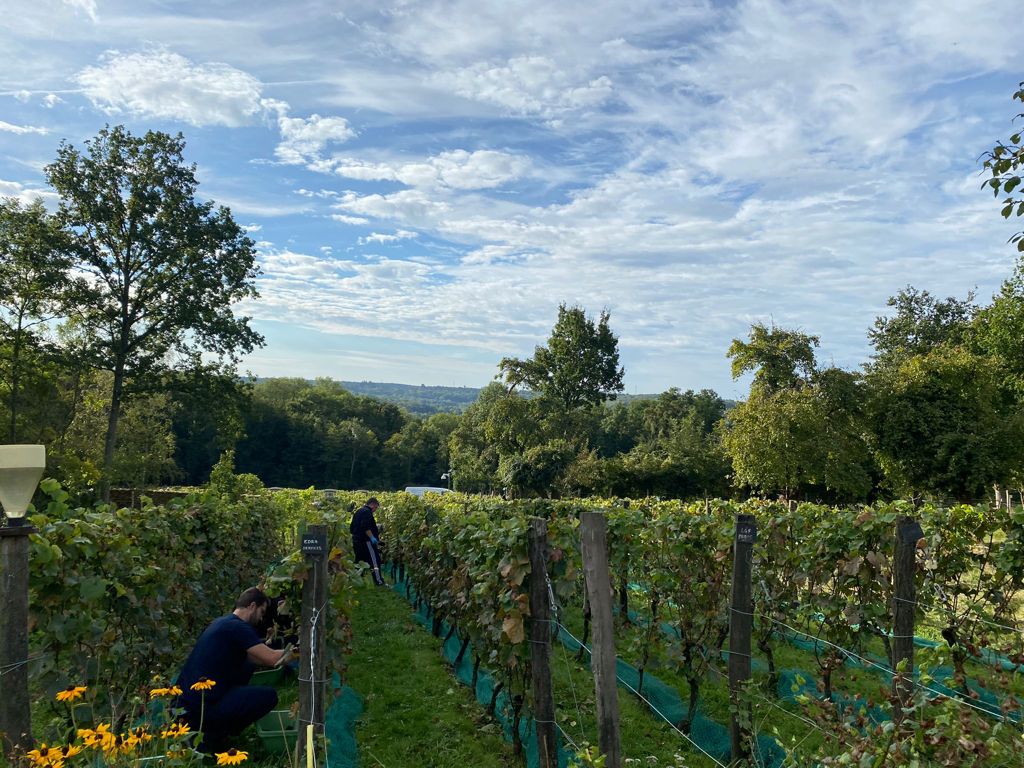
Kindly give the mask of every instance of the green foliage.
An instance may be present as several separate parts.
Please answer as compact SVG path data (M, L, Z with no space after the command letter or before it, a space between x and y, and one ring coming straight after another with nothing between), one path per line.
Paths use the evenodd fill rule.
M1021 469L1022 427L1020 407L1005 395L997 362L962 348L940 347L927 354L915 356L895 368L880 371L872 376L870 415L875 451L888 483L897 493L916 494L924 493L949 494L963 501L982 497L993 483L1003 484Z
M769 394L780 390L797 388L809 380L815 369L814 348L819 344L819 337L776 327L769 328L760 323L755 323L751 328L748 342L733 339L726 355L732 359L732 375L734 379L752 371L754 375L753 386Z
M938 300L928 292L909 286L887 300L887 306L894 308L894 315L878 317L868 332L868 337L875 350L871 367L876 370L900 365L915 356L926 355L941 346L955 346L964 344L970 335L971 324L977 310L970 293L964 301L954 297Z
M624 371L619 365L618 340L609 327L609 313L603 310L597 323L587 317L582 307L567 308L563 303L559 308L558 318L546 346L537 346L531 359L503 358L499 365L500 372L511 389L523 386L567 410L598 404L615 397L615 393L623 391L622 379Z
M173 352L194 360L202 352L232 362L262 343L262 338L249 327L248 318L235 318L231 304L256 295L253 281L257 274L254 246L226 208L196 201L197 183L194 166L184 165L184 138L152 131L138 138L120 126L103 129L81 152L63 142L54 162L46 168L47 179L61 198L57 219L72 242L76 269L91 276L88 289L75 299L74 313L86 331L85 356L94 367L113 372L103 463L106 474L112 469L122 401L134 391L144 388L167 369L167 357Z
M267 567L280 557L285 511L268 493L231 500L214 492L196 493L162 508L146 504L141 510L115 509L106 505L74 509L68 506L69 496L55 481L46 480L40 485L49 500L45 509L30 517L37 531L31 538L30 599L30 641L34 653L45 653L32 679L48 697L68 684L86 685L110 698L97 702L115 720L129 714L133 696L143 691L151 674L162 674L168 680L206 624L230 606L241 591L260 582Z
M1009 138L1008 143L998 142L995 147L984 155L983 169L991 175L982 186L991 189L996 198L1005 195L1001 203L1001 213L1004 218L1024 216L1024 199L1021 195L1022 171L1024 171L1024 131L1016 130ZM1010 242L1016 244L1018 252L1024 253L1024 231L1011 237ZM1013 94L1013 99L1024 103L1024 82L1020 82L1020 88ZM1014 119L1024 118L1024 113L1019 113Z
M30 403L49 394L45 374L40 375L39 368L50 363L52 351L44 333L46 323L61 313L72 282L68 275L70 263L66 241L56 223L40 201L23 207L17 199L3 197L0 201L0 383L4 392L3 406L8 417L4 426L8 442L15 443L24 435L33 435L32 420L25 424L23 410L31 407Z

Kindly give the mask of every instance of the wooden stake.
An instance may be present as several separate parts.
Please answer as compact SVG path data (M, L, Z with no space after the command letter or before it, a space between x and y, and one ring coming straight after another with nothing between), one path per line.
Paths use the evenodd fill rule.
M728 662L731 718L730 723L731 757L734 764L750 764L752 739L751 724L752 715L749 700L744 700L743 694L751 679L752 612L752 567L753 545L756 539L756 521L753 515L737 514L735 524L734 557L732 592L730 611L729 657Z
M549 598L547 572L548 553L546 520L537 517L530 519L529 542L529 552L531 565L530 588L530 608L531 616L530 629L533 706L537 737L537 759L539 768L558 768L558 748L556 736L554 703L552 689L550 658L550 626L551 608Z
M5 754L12 765L18 764L14 755L24 753L32 744L31 713L28 686L28 591L29 535L36 530L27 524L0 528L0 592L4 603L0 613L0 685L0 754Z
M307 739L315 733L323 734L326 692L325 665L326 604L328 591L327 525L310 525L302 538L302 550L305 554L308 574L303 584L300 632L299 697L299 715L297 747L298 756L305 753Z
M622 768L619 723L619 715L612 607L612 587L608 564L607 525L604 514L597 512L584 512L581 516L581 543L586 584L592 613L593 635L591 666L595 681L597 715L599 728L599 749L606 757L606 768Z
M913 517L902 517L896 524L896 546L893 570L894 596L892 608L893 618L893 657L892 662L894 670L902 660L906 662L904 672L893 677L894 711L894 721L901 722L904 708L911 704L913 692L914 650L916 591L914 579L917 541L922 537L921 527Z

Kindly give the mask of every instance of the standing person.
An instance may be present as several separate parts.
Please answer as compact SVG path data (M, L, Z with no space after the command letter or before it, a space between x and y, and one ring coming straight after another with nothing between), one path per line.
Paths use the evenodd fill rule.
M201 635L178 676L177 684L183 692L177 703L185 709L185 717L190 727L203 733L202 751L212 752L228 748L228 740L272 710L277 705L277 692L273 687L247 685L257 665L272 667L287 661L291 653L290 648L280 651L269 648L254 628L260 624L267 609L268 598L259 588L249 588L241 594L232 613L214 620Z
M381 565L379 534L379 530L374 517L374 513L380 505L376 498L371 497L364 505L357 510L353 516L350 526L356 562L366 562L372 569L374 581L377 586L384 586L384 581L381 575Z

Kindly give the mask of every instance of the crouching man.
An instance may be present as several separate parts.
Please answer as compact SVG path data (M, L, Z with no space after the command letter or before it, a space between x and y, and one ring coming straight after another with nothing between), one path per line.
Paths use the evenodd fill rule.
M274 650L267 646L256 630L267 610L268 598L259 588L250 588L243 592L236 602L233 612L214 620L201 635L179 674L177 684L183 692L177 704L183 708L190 728L204 732L200 750L209 753L223 750L231 746L228 742L245 728L272 710L277 705L277 692L273 687L247 685L257 666L272 667L289 660L290 650Z

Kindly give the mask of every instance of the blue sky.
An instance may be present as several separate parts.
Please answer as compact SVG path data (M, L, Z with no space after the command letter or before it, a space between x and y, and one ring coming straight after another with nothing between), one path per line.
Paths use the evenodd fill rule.
M710 387L731 398L745 394L745 382L732 382L725 349L759 320L820 335L819 361L856 369L868 355L865 332L890 296L909 283L940 295L991 294L1012 268L1011 228L981 185L977 157L1010 132L1024 17L995 2L740 2L407 0L367 2L146 2L142 0L6 0L0 34L0 194L53 200L41 174L62 139L79 146L107 123L184 133L205 196L227 205L259 244L261 300L240 306L268 340L243 366L257 375L329 376L341 379L480 386L492 379L501 356L526 356L547 337L561 302L610 311L631 392Z

